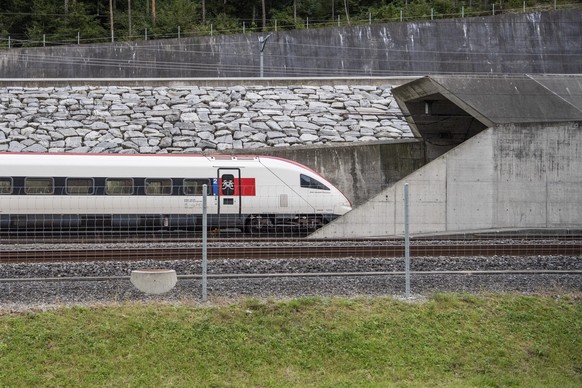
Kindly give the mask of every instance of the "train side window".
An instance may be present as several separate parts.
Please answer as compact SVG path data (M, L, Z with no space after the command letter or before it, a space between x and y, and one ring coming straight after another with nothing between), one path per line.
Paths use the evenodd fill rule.
M105 191L107 195L132 195L134 190L133 185L133 178L107 178L105 184Z
M13 185L12 178L0 178L0 195L6 195L11 194L13 189Z
M50 195L54 193L54 185L53 178L25 178L25 194L34 195Z
M211 187L209 183L209 179L184 179L183 185L183 189L184 195L190 195L203 196L203 185L206 184L207 186L207 195L211 195Z
M172 195L172 179L154 179L146 178L145 181L145 191L146 195Z
M94 194L94 182L92 178L66 178L66 194L71 195L90 195Z
M303 188L315 189L320 190L330 190L330 188L325 185L317 180L313 178L303 174L300 174L300 186Z

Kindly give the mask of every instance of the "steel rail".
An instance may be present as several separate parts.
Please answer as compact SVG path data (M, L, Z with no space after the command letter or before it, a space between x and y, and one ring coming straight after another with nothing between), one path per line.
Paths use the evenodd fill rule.
M81 261L109 261L118 260L123 261L146 260L175 260L198 259L202 256L202 247L175 248L140 248L132 247L124 249L98 249L16 250L8 250L0 251L0 263L17 262L23 261L32 262ZM235 259L316 258L362 257L404 257L404 246L391 245L351 246L304 246L269 246L247 247L208 247L208 259ZM553 255L559 255L578 256L582 255L582 244L531 244L509 245L493 245L479 244L477 245L419 245L410 247L410 255L415 257L438 256L490 256L501 255L524 256L538 255L542 256Z
M311 277L359 277L382 276L402 276L406 273L403 271L380 271L378 272L319 272L297 273L256 273L222 274L207 274L208 278L219 279L239 279L262 278L288 278ZM456 271L450 270L442 271L411 271L411 275L463 275L467 276L472 275L582 275L582 270L460 270ZM63 281L76 282L130 280L130 276L96 276L79 277L59 277L37 278L0 278L0 283L46 282L59 282ZM201 279L202 275L192 274L194 275L177 275L177 279Z
M130 242L137 243L182 243L201 242L200 232L192 232L158 233L154 232L134 233L112 232L103 234L98 232L70 233L61 231L57 232L22 232L0 231L0 245L35 244L39 243L50 244L65 243L69 244L126 243ZM434 235L425 236L421 235L414 236L412 243L422 243L428 241L477 241L481 242L505 239L537 241L535 240L574 241L578 242L582 240L582 231L577 230L570 233L530 233L526 234L514 233L475 233L469 232L462 234ZM263 236L258 236L237 232L222 231L217 234L212 233L209 240L215 242L245 242L266 241L305 241L310 242L325 241L329 242L338 241L342 242L349 241L376 241L391 242L395 244L402 243L403 237L354 238L350 239L307 239L303 236L297 235L282 237L276 234Z

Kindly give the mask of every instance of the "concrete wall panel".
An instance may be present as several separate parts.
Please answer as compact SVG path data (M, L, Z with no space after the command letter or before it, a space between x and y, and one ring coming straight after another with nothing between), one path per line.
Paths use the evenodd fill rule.
M392 23L339 28L299 30L274 33L264 49L264 77L297 77L334 75L339 76L380 76L410 74L466 73L571 74L580 72L579 56L582 52L580 23L581 9L571 9L527 14L505 14L493 16L403 23ZM0 74L7 78L100 78L173 77L258 77L260 73L259 36L264 33L245 34L127 42L107 44L60 46L41 48L16 48L0 51Z
M402 230L396 230L394 220L397 216L396 205L401 202L402 192L397 193L396 184L392 187L384 190L382 194L359 206L356 209L333 222L329 227L318 230L310 237L319 238L337 238L367 236L389 236L398 234L402 234ZM400 217L402 213L400 209L398 213Z
M494 170L492 144L492 132L486 131L480 136L473 137L461 145L446 154L447 166L447 210L446 231L466 230L473 228L487 228L493 223L496 195L495 174Z
M447 193L446 170L446 158L439 158L428 165L407 177L396 185L396 190L401 196L397 197L395 225L397 230L403 233L404 229L404 224L403 195L405 182L409 183L410 217L411 233L422 233L436 229L443 229L446 225L446 197Z
M582 222L582 180L578 181L560 182L549 183L547 191L548 195L547 211L548 223L549 228L571 227L579 227Z
M547 218L546 205L547 199L545 182L513 182L509 181L499 185L497 209L497 220L495 226L502 228L514 228L529 227L542 228L547 226L546 223Z
M369 206L365 204L355 209L339 220L316 232L312 237L340 236L331 230L341 223L341 230L348 237L378 236L393 229L395 235L403 235L402 195L404 182L408 182L410 187L410 232L414 234L456 232L488 229L541 228L582 228L582 183L579 157L582 146L582 131L581 122L540 124L504 125L488 129L394 184L391 188L373 198L374 203L385 201L394 208L394 217L374 218L367 213Z

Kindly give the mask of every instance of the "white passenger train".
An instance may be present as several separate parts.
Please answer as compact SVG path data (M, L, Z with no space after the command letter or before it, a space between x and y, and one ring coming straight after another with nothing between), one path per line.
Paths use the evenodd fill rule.
M280 158L262 156L188 155L69 154L0 153L0 230L39 229L68 230L83 229L87 230L126 229L200 228L202 224L203 185L207 185L207 204L208 226L216 228L235 228L256 233L277 229L311 231L350 211L351 203L338 189L314 171L300 164Z

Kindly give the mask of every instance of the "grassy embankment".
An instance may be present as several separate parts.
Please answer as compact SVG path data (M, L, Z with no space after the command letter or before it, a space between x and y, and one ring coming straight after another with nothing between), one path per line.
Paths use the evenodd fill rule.
M5 313L0 314L0 386L355 386L430 386L582 386L582 302L579 296L555 297L532 297L516 295L495 295L479 296L440 294L423 303L407 303L388 298L362 299L306 299L264 302L249 300L225 306L197 307L182 305L124 305L94 308L65 308L43 312Z

